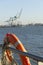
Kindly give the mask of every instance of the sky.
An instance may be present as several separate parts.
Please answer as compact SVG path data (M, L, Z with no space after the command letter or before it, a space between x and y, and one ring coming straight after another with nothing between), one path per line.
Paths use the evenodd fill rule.
M3 22L9 19L11 17L15 16L17 13L18 15L22 7L22 13L21 14L20 21L23 21L21 22L25 24L28 23L43 23L43 0L0 0L0 24L5 24L7 22Z

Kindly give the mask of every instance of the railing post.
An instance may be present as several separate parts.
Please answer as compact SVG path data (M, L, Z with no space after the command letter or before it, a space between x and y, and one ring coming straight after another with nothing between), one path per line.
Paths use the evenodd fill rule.
M43 62L40 62L39 60L38 65L43 65Z

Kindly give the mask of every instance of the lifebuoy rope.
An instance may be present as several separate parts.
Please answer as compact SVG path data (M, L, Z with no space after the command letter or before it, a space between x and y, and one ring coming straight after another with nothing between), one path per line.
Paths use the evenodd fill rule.
M4 43L2 47L2 60L1 58L2 65L15 65L13 64L17 65L17 63L14 58L11 59L11 55L10 55L7 54L9 56L10 56L11 62L12 60L11 64L7 64L6 61L7 63L6 56L5 52L9 49L8 48L7 48L9 44L8 39L7 39L3 41L5 42ZM7 40L7 44L6 42ZM9 51L10 51L11 50L9 50Z

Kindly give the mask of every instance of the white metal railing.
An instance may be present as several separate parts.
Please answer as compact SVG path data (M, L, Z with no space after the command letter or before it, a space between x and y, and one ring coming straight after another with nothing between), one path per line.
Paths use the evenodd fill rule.
M32 59L38 62L38 65L43 65L43 57L37 56L27 52L23 52L16 49L14 48L9 47L5 48L8 49L12 51L14 54L14 52L20 54L24 55L31 58ZM4 44L0 44L0 47L4 46L2 45Z

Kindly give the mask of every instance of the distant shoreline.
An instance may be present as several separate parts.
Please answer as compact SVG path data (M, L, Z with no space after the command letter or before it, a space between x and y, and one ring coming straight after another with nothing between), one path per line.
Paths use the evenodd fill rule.
M43 24L37 23L36 24L32 24L22 25L0 25L0 28L4 28L7 27L5 28L10 27L14 27L25 26L43 26Z

